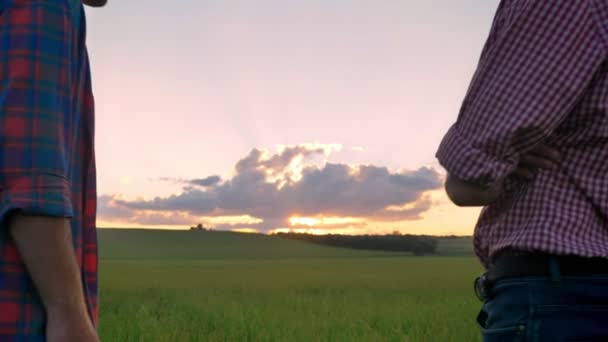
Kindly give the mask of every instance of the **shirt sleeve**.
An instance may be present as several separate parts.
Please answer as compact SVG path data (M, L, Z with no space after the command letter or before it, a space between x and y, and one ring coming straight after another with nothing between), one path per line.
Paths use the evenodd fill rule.
M5 7L0 15L0 222L4 223L7 214L19 211L27 214L64 217L73 217L73 211L70 196L70 184L68 176L70 138L69 124L71 108L69 79L71 42L66 31L70 24L62 1L15 1Z
M487 187L507 177L515 171L522 155L550 136L573 109L598 70L605 57L605 47L598 34L591 1L535 0L501 0L489 36L484 46L478 65L459 112L456 122L451 126L441 142L435 156L443 167L451 174L465 181Z

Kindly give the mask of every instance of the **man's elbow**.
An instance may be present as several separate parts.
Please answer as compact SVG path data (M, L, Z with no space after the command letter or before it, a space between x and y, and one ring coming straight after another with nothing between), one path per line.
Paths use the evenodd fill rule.
M447 196L451 201L453 203L457 206L461 207L464 206L462 195L456 188L456 186L454 183L454 178L452 175L448 174L446 178L446 180L444 184L444 189L447 195Z
M487 205L486 201L481 201L475 193L479 189L475 189L470 185L469 185L449 174L445 183L445 190L448 197L456 206L461 207L475 207Z
M451 191L450 187L449 187L446 182L445 190L448 197L451 201L454 204L459 207L468 207L466 199L453 191Z

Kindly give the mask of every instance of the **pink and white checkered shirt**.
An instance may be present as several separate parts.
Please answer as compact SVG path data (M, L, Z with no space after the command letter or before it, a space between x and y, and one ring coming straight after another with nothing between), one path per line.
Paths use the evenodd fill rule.
M489 36L483 48L478 65L457 118L444 137L436 154L441 165L451 174L463 180L486 186L504 179L505 191L495 203L483 208L475 228L474 241L475 252L485 267L491 266L493 255L507 247L528 251L540 251L550 253L608 257L608 62L608 0L501 0ZM561 165L556 170L541 170L531 182L512 177L521 156L542 142L558 149L562 155Z

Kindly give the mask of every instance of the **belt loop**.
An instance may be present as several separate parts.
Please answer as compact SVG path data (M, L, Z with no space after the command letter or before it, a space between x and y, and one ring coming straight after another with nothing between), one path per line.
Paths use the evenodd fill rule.
M474 287L475 293L478 299L483 302L484 301L488 299L489 299L490 295L489 291L490 289L489 283L487 277L487 272L484 272L479 276L475 278L474 283Z
M562 276L561 275L559 260L557 256L549 256L549 265L551 280L555 286L560 287L561 287Z

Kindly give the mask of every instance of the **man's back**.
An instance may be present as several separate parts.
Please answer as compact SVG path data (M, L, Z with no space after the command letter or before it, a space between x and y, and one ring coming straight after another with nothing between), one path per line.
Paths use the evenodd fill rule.
M491 263L491 258L503 249L516 247L521 250L540 250L550 253L608 257L608 162L608 91L608 66L606 59L608 48L608 1L563 2L558 5L553 1L503 0L500 5L474 77L462 106L457 123L450 129L437 153L440 162L453 174L465 180L486 185L504 178L504 192L500 198L483 209L475 230L475 251L487 268ZM559 168L538 170L534 181L522 180L511 175L522 155L541 142L558 149L562 156Z
M97 319L97 243L95 227L96 199L96 176L94 152L94 116L89 65L85 42L86 33L84 11L80 0L47 1L43 0L9 0L1 2L4 7L0 15L0 188L1 192L0 219L2 225L0 229L0 341L26 337L30 340L44 340L46 317L44 305L8 226L11 217L16 213L70 218L71 235L77 263L82 275L82 285L89 315L94 323Z
M485 341L608 341L608 192L608 0L574 1L550 0L501 0L490 33L456 122L443 139L435 156L448 171L447 193L456 204L467 206L484 205L475 229L474 240L475 250L486 271L475 280L476 293L483 303L477 319ZM555 161L555 149L560 157L556 167L544 167Z

